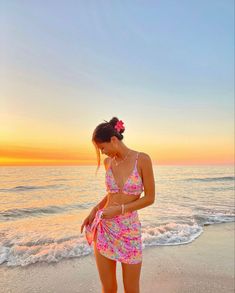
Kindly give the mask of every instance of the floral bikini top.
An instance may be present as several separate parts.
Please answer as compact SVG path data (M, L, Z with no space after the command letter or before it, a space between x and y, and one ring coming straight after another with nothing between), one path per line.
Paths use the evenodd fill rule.
M116 182L111 168L111 163L106 173L105 179L106 187L106 191L110 193L117 193L121 192L121 193L133 195L137 195L141 194L144 189L143 183L137 169L137 162L139 153L137 153L137 155L134 168L132 172L127 179L123 187L124 188L119 188Z

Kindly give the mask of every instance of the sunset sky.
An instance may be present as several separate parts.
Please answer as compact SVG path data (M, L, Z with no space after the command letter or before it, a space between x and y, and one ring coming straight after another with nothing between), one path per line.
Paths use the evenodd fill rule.
M96 153L91 140L92 132L97 125L116 116L122 120L126 128L123 141L129 148L147 153L151 156L154 164L162 165L169 164L185 165L196 164L233 164L234 157L234 1L201 0L121 1L12 1L2 0L0 10L1 57L0 126L0 165L63 165L96 164Z

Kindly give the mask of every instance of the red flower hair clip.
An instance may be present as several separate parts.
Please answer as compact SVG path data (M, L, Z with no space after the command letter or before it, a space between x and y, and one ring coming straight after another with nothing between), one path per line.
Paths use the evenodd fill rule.
M123 130L126 128L122 125L124 124L122 120L119 120L116 124L114 128L119 132L120 132L120 130L124 129Z

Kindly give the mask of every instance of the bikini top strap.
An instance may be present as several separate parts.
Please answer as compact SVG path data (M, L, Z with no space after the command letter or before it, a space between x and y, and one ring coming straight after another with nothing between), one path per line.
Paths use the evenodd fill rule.
M135 164L135 166L137 166L138 156L139 156L139 152L137 152Z

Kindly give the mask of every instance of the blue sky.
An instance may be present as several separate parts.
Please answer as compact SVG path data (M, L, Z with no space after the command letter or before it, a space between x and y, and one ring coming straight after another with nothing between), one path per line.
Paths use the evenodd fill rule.
M4 43L1 50L4 69L3 79L4 83L0 104L9 117L27 117L32 120L74 126L71 135L80 123L88 125L88 132L103 119L107 120L116 115L128 122L132 129L137 128L143 131L148 128L150 135L155 129L159 133L164 132L171 133L173 126L186 135L206 136L211 133L221 135L221 140L232 135L234 80L234 2L229 0L223 1L181 1L70 1L6 1L1 1L1 32ZM191 125L191 131L187 129L187 125Z

